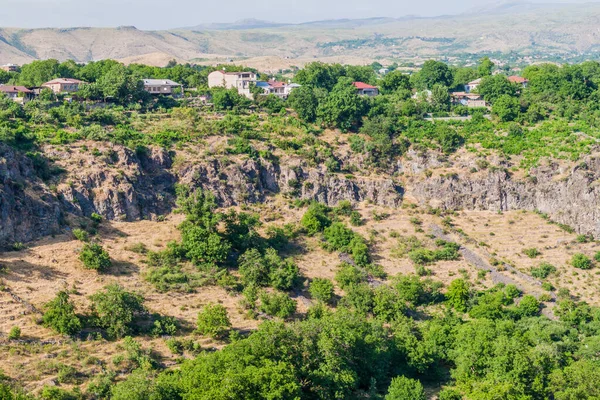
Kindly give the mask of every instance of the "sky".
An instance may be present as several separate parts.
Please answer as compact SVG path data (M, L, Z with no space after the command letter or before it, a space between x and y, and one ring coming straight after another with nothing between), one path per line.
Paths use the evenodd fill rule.
M380 17L400 17L408 15L431 16L462 13L477 7L496 4L497 0L351 0L167 0L0 0L0 27L34 28L49 27L79 27L83 26L102 27L131 26L146 30L155 30L194 26L199 24L229 22L250 18L278 22L294 23L328 19ZM549 0L555 2L582 2L586 0ZM532 0L536 2L550 2L547 0Z

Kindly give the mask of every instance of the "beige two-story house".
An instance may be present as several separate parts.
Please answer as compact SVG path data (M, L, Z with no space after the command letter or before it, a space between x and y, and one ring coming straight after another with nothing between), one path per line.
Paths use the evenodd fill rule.
M238 93L252 99L252 96L250 89L252 84L257 82L257 74L249 71L237 72L227 72L220 70L214 71L208 75L208 84L209 88L218 87L223 87L229 89L233 88L237 89Z
M63 93L68 93L77 92L82 84L86 84L86 82L77 79L69 78L57 78L43 84L42 83L42 87L49 88L56 94Z

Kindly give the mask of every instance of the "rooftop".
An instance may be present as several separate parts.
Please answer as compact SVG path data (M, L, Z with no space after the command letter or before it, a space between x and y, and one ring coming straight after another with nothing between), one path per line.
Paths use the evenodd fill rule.
M143 81L144 85L148 85L163 86L163 85L170 86L181 86L180 84L171 80L167 79L143 79Z
M33 91L23 86L5 85L0 85L0 92L7 93L21 92L26 93L33 93Z
M358 89L377 89L377 87L375 86L370 85L363 82L353 82L353 85Z
M84 83L86 82L77 79L69 78L57 78L43 84L43 86L47 85L58 84L79 84Z

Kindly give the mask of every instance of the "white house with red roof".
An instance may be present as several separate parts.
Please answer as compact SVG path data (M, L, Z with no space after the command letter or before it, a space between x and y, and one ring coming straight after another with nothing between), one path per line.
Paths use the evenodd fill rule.
M374 86L367 84L363 82L353 82L354 87L356 88L357 92L358 95L367 96L376 96L379 94L378 89L376 86Z

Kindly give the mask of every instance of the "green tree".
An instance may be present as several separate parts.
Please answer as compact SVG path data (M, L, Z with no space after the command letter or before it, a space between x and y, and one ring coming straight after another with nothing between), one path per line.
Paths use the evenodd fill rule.
M22 66L19 76L19 84L29 87L37 87L55 78L60 77L59 68L59 62L54 59L50 59L46 60L36 60Z
M332 301L334 294L334 286L332 282L328 279L324 278L314 278L311 282L309 288L309 292L312 298L325 303L329 303Z
M361 122L362 117L366 115L368 108L366 100L356 93L356 89L349 78L344 78L339 81L324 100L319 106L318 113L319 119L326 125L330 127L336 127L343 131L346 131L358 128Z
M540 304L538 300L534 296L530 295L525 295L519 303L518 307L518 311L521 316L526 317L534 316L539 314L540 308Z
M458 312L466 312L469 299L470 299L470 288L468 283L463 279L456 279L451 282L448 288L446 295L447 299L447 304L451 307L455 308Z
M446 87L452 86L453 80L453 75L451 70L446 63L433 60L426 60L420 71L415 74L411 77L414 86L419 90L432 89L434 85L439 84Z
M308 122L313 122L317 119L318 98L311 86L302 86L293 90L292 90L288 98L288 102L301 119Z
M285 293L276 292L270 293L263 291L259 296L261 304L259 309L268 315L285 319L291 316L296 310L297 303Z
M80 253L79 259L83 263L84 267L88 269L93 269L102 272L109 268L112 264L110 257L107 251L103 249L101 245L94 243L84 243L83 247Z
M392 71L385 75L381 80L379 84L382 93L386 94L390 94L399 90L403 90L410 91L411 89L410 79L409 75L405 74L400 71L396 70L397 71Z
M511 96L506 94L499 97L492 106L492 113L497 116L500 120L505 122L512 121L517 118L520 110L519 100Z
M385 397L385 400L425 400L424 390L422 384L417 380L408 378L400 375L399 377L393 378L389 387L388 392Z
M44 325L51 328L57 332L66 335L73 335L81 330L81 322L75 313L75 307L69 300L69 294L64 291L59 291L53 300L46 304L44 313L42 318Z
M197 330L200 334L209 336L215 339L219 339L223 338L230 328L231 324L225 307L219 304L208 304L199 312L197 320Z
M434 84L431 90L431 104L432 108L436 111L447 111L450 106L450 96L447 87L439 84Z
M92 303L92 311L97 326L105 329L108 335L112 338L119 338L129 334L133 331L136 316L145 310L143 303L143 298L141 295L126 291L119 284L112 284L105 287L103 291L99 292L89 297Z
M297 73L294 79L296 82L302 85L325 89L331 91L338 81L338 79L346 74L346 70L341 64L325 64L321 62L314 62L308 64L301 70Z
M492 75L492 72L495 65L489 58L490 57L483 57L483 58L479 60L478 71L479 76L483 77Z
M132 75L124 65L120 64L116 64L111 67L103 76L99 78L96 84L99 90L102 94L104 98L111 98L121 104L127 104L147 99L149 95L143 88L143 82L138 78Z
M322 231L331 224L331 220L328 215L330 208L321 203L313 202L309 206L307 210L301 219L301 224L306 230L309 235L314 235Z
M478 93L482 95L487 102L494 103L502 96L516 96L516 86L508 80L504 75L495 75L493 76L487 76L483 78L480 84L477 88Z

